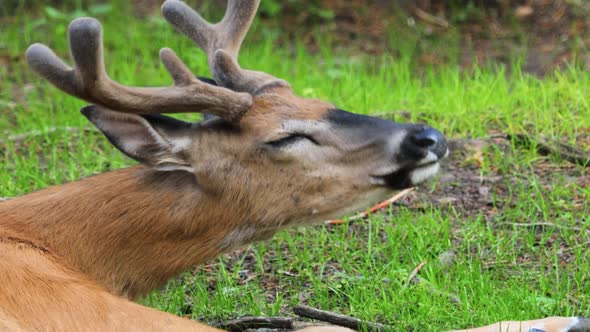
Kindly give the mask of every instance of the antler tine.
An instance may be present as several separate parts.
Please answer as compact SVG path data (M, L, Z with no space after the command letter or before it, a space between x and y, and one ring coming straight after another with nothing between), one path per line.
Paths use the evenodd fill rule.
M163 48L160 53L161 60L174 80L174 87L128 87L113 81L109 78L104 68L101 25L97 20L90 18L79 18L71 22L68 30L71 55L75 64L75 69L68 67L51 49L41 44L33 44L27 51L27 59L32 69L63 91L82 99L118 111L140 114L162 113L203 112L211 113L231 121L239 119L252 105L252 98L249 94L235 92L228 89L207 84L197 80L180 59L169 49Z
M190 38L206 53L212 76L219 85L227 87L235 91L241 91L255 94L267 87L272 86L290 87L286 81L278 79L266 73L241 69L237 61L240 48L258 8L260 0L228 0L227 10L222 20L216 24L211 24L205 20L195 11L183 2L176 0L166 0L162 7L163 16L179 30Z

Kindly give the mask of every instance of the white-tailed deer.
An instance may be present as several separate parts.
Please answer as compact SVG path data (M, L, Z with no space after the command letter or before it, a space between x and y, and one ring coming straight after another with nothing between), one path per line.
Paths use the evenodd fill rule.
M342 111L323 101L296 97L287 82L264 73L241 69L237 62L239 49L258 7L259 0L230 0L226 14L220 23L210 25L181 1L166 1L162 8L165 17L206 52L213 80L198 80L171 50L163 49L159 56L175 82L172 87L152 88L127 87L110 80L104 69L100 23L90 18L75 19L69 27L69 41L75 69L68 68L49 48L39 44L32 45L27 52L27 60L35 71L64 92L93 103L81 112L122 152L143 164L29 194L0 204L0 330L124 330L217 331L215 328L141 306L130 301L160 286L170 278L221 253L251 242L268 238L285 227L316 223L358 209L387 196L391 191L416 185L434 175L447 151L445 138L437 131L424 125L405 125ZM175 112L202 112L217 116L199 123L188 123L158 114ZM316 327L309 331L331 329Z

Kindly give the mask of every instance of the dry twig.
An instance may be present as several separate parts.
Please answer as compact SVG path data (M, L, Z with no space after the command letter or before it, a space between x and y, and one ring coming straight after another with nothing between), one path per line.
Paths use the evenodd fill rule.
M301 317L309 318L340 326L347 327L356 330L363 328L370 332L375 331L385 331L392 330L393 327L377 323L369 322L364 322L359 319L341 314L314 308L304 305L298 305L293 309L295 314Z
M556 140L543 137L536 137L534 138L526 134L520 134L512 135L508 134L506 138L513 141L517 145L529 146L533 145L536 146L538 153L542 155L555 155L562 159L566 160L572 163L580 165L584 167L590 167L590 153L575 148L569 145L564 144Z
M390 198L368 209L367 210L349 218L348 221L353 221L363 219L369 215L377 211L387 207L393 203L399 200L415 190L415 188L411 187L413 188L408 188L401 191L396 194ZM342 224L344 221L340 219L330 220L325 223L333 225Z
M243 317L238 319L232 320L221 324L217 327L233 332L241 332L250 329L259 329L263 328L278 329L293 329L293 322L292 318L284 317Z

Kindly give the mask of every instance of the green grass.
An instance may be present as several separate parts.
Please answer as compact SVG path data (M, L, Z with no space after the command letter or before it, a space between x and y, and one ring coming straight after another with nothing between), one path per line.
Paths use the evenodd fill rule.
M532 172L545 160L533 151L521 148L513 152L491 147L484 150L483 163L476 171L483 176L498 173L507 177L506 194L492 193L498 207L494 213L467 213L453 208L427 204L422 208L400 207L362 222L340 226L298 229L280 233L270 242L256 244L243 251L211 261L206 269L197 267L143 300L150 306L213 323L246 315L270 315L289 314L289 307L303 301L319 307L389 324L400 330L432 331L485 324L502 319L530 319L550 315L590 315L590 265L588 233L568 229L500 227L501 223L547 222L590 229L590 187L578 184L558 169L548 177ZM401 41L391 33L401 56L354 56L334 47L326 35L317 54L309 54L300 43L276 43L277 31L257 25L250 35L239 60L244 67L266 71L289 81L299 95L330 100L343 109L366 114L402 109L411 113L411 121L428 122L450 137L483 137L496 132L518 133L525 130L582 145L581 136L590 132L589 75L574 65L542 80L522 73L516 60L508 75L503 67L483 66L466 72L453 65L423 69L416 61L420 34L409 35ZM9 197L132 164L96 133L74 130L90 125L77 111L86 103L67 96L35 76L25 65L23 55L29 44L40 41L49 45L67 59L66 29L69 18L40 13L18 15L12 22L0 25L0 60L10 60L0 68L0 195ZM126 8L117 6L98 16L105 28L106 66L112 78L125 84L146 85L170 84L170 79L156 58L159 47L172 47L198 75L207 75L205 57L185 37L178 34L159 16L137 19ZM406 285L409 274L423 259L428 262L419 274L427 283ZM451 250L457 255L452 265L440 268L437 257ZM462 303L454 304L444 295L433 295L433 290L457 295ZM588 177L588 170L576 168L567 172ZM440 190L440 184L432 183L423 192ZM22 134L29 136L18 142L7 137ZM459 177L451 185L460 188L463 180ZM565 169L566 164L550 159L553 163ZM448 54L456 53L452 42ZM198 114L183 117L198 120Z

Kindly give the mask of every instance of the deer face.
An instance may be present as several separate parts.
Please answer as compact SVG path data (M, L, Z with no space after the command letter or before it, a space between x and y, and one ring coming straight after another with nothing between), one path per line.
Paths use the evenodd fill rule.
M392 190L407 188L428 179L438 171L438 162L448 152L444 136L434 130L423 126L403 125L376 118L358 115L334 108L324 108L312 118L283 118L278 120L271 130L262 134L253 147L256 156L266 159L265 164L254 165L264 174L273 174L269 179L280 183L266 184L275 189L272 194L284 193L290 196L280 198L293 203L291 208L304 211L308 214L301 217L301 221L313 222L341 216L346 213L354 212L389 196ZM255 164L259 161L252 159Z
M284 202L291 202L286 206L303 214L297 222L311 222L325 220L364 208L369 204L387 198L392 191L414 186L433 176L438 170L438 163L447 153L446 142L442 134L431 128L420 125L406 125L340 110L329 104L318 100L305 100L297 98L295 103L285 111L267 110L253 112L242 121L255 135L250 141L249 157L243 158L254 171L251 177L254 183L259 180L257 174L266 174L257 193L268 191L272 193L268 200L272 201L279 197ZM239 192L241 188L232 188L231 191ZM285 204L278 201L276 207Z
M69 28L70 48L77 68L71 70L45 46L37 44L28 48L27 57L33 69L64 91L95 104L82 110L83 114L102 131L111 142L124 153L158 172L183 172L195 178L195 191L201 192L209 205L231 210L245 223L255 224L264 229L273 230L286 225L316 222L356 210L385 197L393 190L410 187L427 179L438 171L438 161L448 153L445 139L437 130L421 125L406 125L343 111L326 102L296 97L287 82L264 73L241 69L237 62L238 51L259 3L255 0L229 1L228 10L222 21L214 25L209 24L182 2L168 0L163 7L164 16L181 31L194 40L207 54L213 80L197 80L176 55L169 49L163 49L159 56L176 83L172 88L137 88L123 86L110 80L105 72L102 57L101 26L96 20L86 18L74 20ZM167 112L195 112L212 113L216 118L193 124L156 114Z
M437 131L427 126L400 124L373 117L354 114L338 109L324 101L298 98L288 90L278 90L254 97L253 107L236 123L218 117L193 124L161 116L137 116L92 107L83 112L125 154L163 172L178 171L191 173L195 178L198 190L215 197L232 197L224 205L228 209L235 209L246 215L248 210L255 212L247 219L267 226L313 223L358 210L387 197L394 190L413 186L429 178L438 171L438 163L447 153L445 138Z

